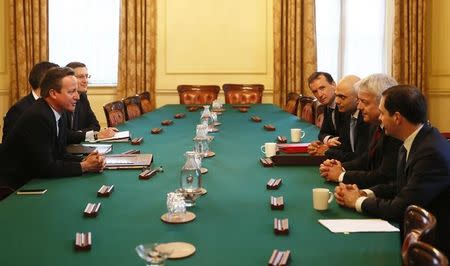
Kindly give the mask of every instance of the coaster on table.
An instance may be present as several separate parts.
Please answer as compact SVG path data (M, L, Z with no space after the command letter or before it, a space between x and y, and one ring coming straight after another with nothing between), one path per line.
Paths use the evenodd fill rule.
M214 136L208 135L205 137L210 141L214 140ZM194 141L197 140L197 137L194 137L193 139Z
M133 150L129 150L122 153L123 154L140 154L140 150L132 149Z
M207 194L207 190L206 189L202 187L202 188L199 189L200 195L202 196L206 194Z
M219 126L223 123L217 121L215 123L214 121L214 126Z
M263 120L258 116L251 116L251 120L254 122L260 122Z
M96 217L98 213L101 206L101 203L88 203L84 211L84 216L87 217Z
M287 143L287 138L284 136L278 136L277 138L277 142L280 143Z
M183 113L178 113L174 115L175 120L176 119L180 119L185 117L185 114Z
M187 223L193 221L196 217L196 215L194 213L186 211L186 213L184 214L177 214L177 215L173 217L169 217L169 213L166 213L161 216L161 220L166 223L177 224Z
M161 123L161 125L166 126L170 125L174 122L171 120L163 120Z
M210 134L211 133L214 133L219 131L219 129L214 127L214 128L209 129Z
M114 185L102 185L98 191L97 192L97 196L100 197L109 197L112 192L114 189Z
M260 161L264 167L273 167L273 165L274 165L272 160L269 158L260 158Z
M188 257L195 253L196 249L195 246L189 243L183 242L171 242L167 243L162 243L155 247L156 251L163 253L170 253L170 254L167 259L179 259L183 258Z
M287 265L289 259L290 251L291 250L281 251L275 249L272 254L269 260L268 265L271 266L283 266Z
M160 134L162 130L162 128L152 128L151 130L151 134Z
M266 188L270 190L275 190L279 188L282 183L282 179L281 178L275 179L271 178L268 182L267 181Z
M143 137L138 137L140 138L136 138L132 139L131 144L134 145L140 145L143 141Z
M205 174L208 173L208 169L204 167L202 167L200 168L201 174Z
M239 111L242 113L244 113L248 112L248 109L250 108L246 108L242 107L240 109L239 107Z
M218 112L223 112L227 110L224 108L215 108L217 109L213 109L211 110L217 113Z
M74 246L76 250L80 250L84 251L86 250L90 250L92 245L92 236L91 232L83 233L81 233L77 232L76 235L75 239Z
M215 156L215 152L211 151L208 151L206 155L205 154L205 158L207 158Z
M287 217L286 219L282 219L274 218L274 233L277 235L287 235L289 232L289 223Z
M284 208L284 200L282 196L280 197L275 197L271 196L270 201L271 209L274 210L283 210Z
M264 129L268 131L275 131L276 129L273 125L269 124L265 125L264 124Z

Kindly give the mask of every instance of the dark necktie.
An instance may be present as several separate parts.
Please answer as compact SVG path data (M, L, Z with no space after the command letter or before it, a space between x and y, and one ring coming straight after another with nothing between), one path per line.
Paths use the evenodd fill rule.
M405 146L402 145L399 150L398 156L397 169L397 190L401 190L400 189L404 183L404 178L406 163L407 152Z
M351 146L353 153L355 150L355 132L357 121L357 119L356 118L352 116L350 122L350 140Z
M335 112L334 114L335 109L329 107L327 108L328 110L328 117L331 118L334 131L335 130L336 130L335 114Z
M57 135L58 139L61 135L61 132L63 124L63 117L61 116L58 121Z
M369 157L373 158L372 157L374 156L376 145L378 141L381 137L382 135L382 131L381 127L377 127L377 128L373 135L369 148Z

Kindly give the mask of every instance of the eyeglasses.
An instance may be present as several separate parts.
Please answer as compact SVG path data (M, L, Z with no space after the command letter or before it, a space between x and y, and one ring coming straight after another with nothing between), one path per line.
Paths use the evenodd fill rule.
M85 75L77 75L76 78L81 79L90 79L91 77L91 75L87 74L83 74Z

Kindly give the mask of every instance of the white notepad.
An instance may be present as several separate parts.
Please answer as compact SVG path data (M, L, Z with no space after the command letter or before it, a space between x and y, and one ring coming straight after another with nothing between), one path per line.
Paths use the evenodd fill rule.
M320 219L317 221L334 233L339 233L362 232L399 232L400 230L386 221L381 219Z

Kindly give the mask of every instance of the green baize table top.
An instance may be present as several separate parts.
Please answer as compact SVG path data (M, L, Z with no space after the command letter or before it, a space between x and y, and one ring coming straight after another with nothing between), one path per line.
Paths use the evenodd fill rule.
M290 265L401 265L399 233L366 233L334 234L320 224L317 219L336 219L369 218L352 210L345 209L332 202L328 211L319 212L312 208L312 188L322 187L334 190L334 185L326 182L319 176L318 167L302 166L291 166L263 168L258 159L262 156L260 146L267 142L274 142L278 134L290 138L290 128L301 128L306 132L305 143L317 139L318 128L302 121L271 104L253 105L246 114L225 105L226 111L218 117L222 124L212 143L212 149L217 155L203 160L203 166L208 168L209 172L203 176L203 185L209 193L196 201L198 206L188 209L198 216L193 222L185 224L165 224L159 218L166 211L166 194L179 187L180 170L185 161L184 152L193 149L193 139L201 112L188 112L184 105L168 105L119 126L119 130L130 130L134 137L144 137L144 141L139 147L126 143L114 143L113 153L119 153L131 149L140 149L142 153L153 153L155 166L162 165L165 170L146 181L138 179L139 170L107 170L98 174L87 174L80 177L33 180L23 188L48 188L47 194L28 196L12 195L0 203L0 266L17 265L145 265L133 249L141 243L182 241L194 244L197 250L193 256L179 260L168 261L166 265L266 265L274 249L291 250ZM92 232L92 249L88 251L74 251L75 232ZM290 233L286 236L276 236L273 231L273 218L289 218ZM83 218L83 210L90 201L103 203L97 218ZM282 211L270 209L270 196L284 196L285 207ZM112 185L116 187L110 198L98 198L96 192L103 184ZM274 177L283 179L283 183L278 190L266 190L266 181ZM150 128L163 127L160 135L150 135ZM262 126L270 123L276 127L276 131L265 131ZM170 118L174 123L169 126L161 126L160 121ZM257 123L249 120L252 115L260 116L263 122ZM173 119L175 113L186 113L185 119Z

